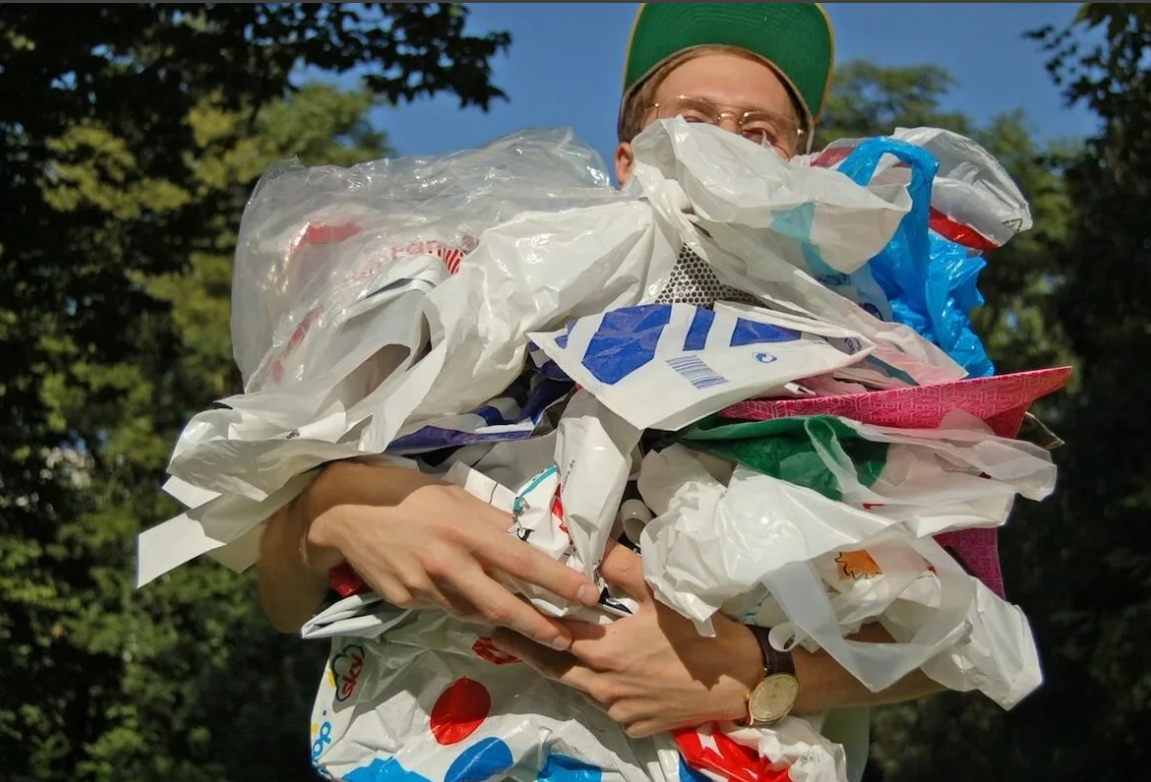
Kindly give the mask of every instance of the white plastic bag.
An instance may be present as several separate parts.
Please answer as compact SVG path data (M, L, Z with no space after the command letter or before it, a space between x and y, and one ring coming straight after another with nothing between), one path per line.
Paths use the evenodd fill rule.
M855 431L863 441L887 444L882 470L868 486L860 481L857 467L839 440L820 418L803 419L808 439L826 469L832 474L842 501L857 508L880 508L885 516L902 521L917 538L960 529L1002 526L1017 495L1039 502L1054 492L1057 470L1049 452L1033 444L994 435L987 425L961 409L949 412L938 429L901 429L864 424L844 417L834 417L834 424ZM704 450L720 448L741 430L750 438L758 428L772 424L730 422L718 428L697 428L684 433L683 443Z
M613 310L571 322L565 329L548 334L531 334L532 341L570 378L637 429L675 430L739 401L810 375L825 373L857 362L870 353L872 345L853 332L789 316L778 316L766 310L746 308L737 313L720 303L712 310L685 304L657 304ZM652 396L651 388L662 392Z
M312 619L303 629L305 639L331 639L331 651L312 711L312 762L322 775L351 782L507 779L516 782L599 780L603 782L697 782L701 779L755 779L765 769L787 770L793 782L842 782L845 778L843 750L820 736L804 719L789 718L770 729L721 730L714 724L637 741L572 689L547 680L494 648L484 629L432 611L406 612L391 609L374 598L353 597L337 603Z
M1028 202L1008 172L986 149L971 139L951 131L937 128L896 128L891 137L925 149L939 162L939 170L932 187L932 207L942 216L941 220L932 220L933 227L945 236L982 250L990 248L980 243L973 244L963 233L972 230L992 247L1005 245L1015 234L1031 229L1033 223ZM861 139L839 139L811 157L810 165L835 169L860 143ZM879 174L879 181L907 184L907 171L893 160Z
M1041 677L1030 632L1015 610L985 589L930 537L918 537L907 522L886 516L883 509L861 510L766 475L736 467L726 487L698 457L682 446L674 445L645 457L638 484L645 501L656 515L641 534L645 576L658 598L704 627L718 610L773 629L772 643L782 649L796 643L825 650L870 690L881 691L912 671L936 660L927 672L954 689L979 689L1008 708L1037 686ZM884 624L897 643L875 644L847 640L863 623L877 620ZM917 513L929 519L934 509L922 506Z
M267 508L293 477L334 459L384 453L397 441L431 427L452 427L503 394L523 373L530 332L555 330L573 319L658 300L689 243L699 244L695 226L665 198L674 184L649 176L655 190L615 193L595 153L563 131L524 131L474 151L438 158L380 162L350 169L296 169L266 178L253 195L244 218L234 285L233 339L248 391L194 417L179 438L169 469L171 475L205 492L246 498ZM755 213L761 221L806 202L828 224L844 213L868 231L839 241L837 253L864 257L887 240L907 200L897 187L861 188L829 170L802 173L805 190L783 197L777 184L791 176L788 167L742 139L677 122L673 139L661 123L647 132L637 171L656 159L702 171L710 167L732 174L701 181L728 204L744 204L734 220ZM152 532L142 571L155 575L204 551L204 545L189 549L175 526ZM223 538L232 541L251 529L245 521ZM183 549L175 556L154 557L165 546ZM532 433L526 422L516 421L517 437ZM251 548L231 562L251 565ZM758 292L750 276L744 290Z

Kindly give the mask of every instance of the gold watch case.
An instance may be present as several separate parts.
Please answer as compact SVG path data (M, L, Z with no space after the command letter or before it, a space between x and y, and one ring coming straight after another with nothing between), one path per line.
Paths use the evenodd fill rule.
M785 673L776 673L767 676L752 690L748 697L749 722L753 725L766 725L778 722L788 715L793 708L799 692L799 683L795 676Z

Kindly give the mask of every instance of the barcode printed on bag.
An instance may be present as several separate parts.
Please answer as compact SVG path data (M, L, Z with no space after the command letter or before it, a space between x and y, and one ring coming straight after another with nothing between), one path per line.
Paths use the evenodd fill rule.
M727 383L727 379L713 370L701 359L696 356L691 355L668 359L666 363L682 377L692 384L698 390L702 390Z

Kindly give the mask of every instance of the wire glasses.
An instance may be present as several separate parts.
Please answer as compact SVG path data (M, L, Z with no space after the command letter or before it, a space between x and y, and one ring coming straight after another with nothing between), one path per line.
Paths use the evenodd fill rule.
M655 110L657 119L683 118L686 122L700 122L719 126L726 120L733 121L741 134L754 143L774 148L784 157L792 157L806 142L807 132L792 118L764 110L725 111L709 100L688 96L679 96L665 101L651 104L647 110Z

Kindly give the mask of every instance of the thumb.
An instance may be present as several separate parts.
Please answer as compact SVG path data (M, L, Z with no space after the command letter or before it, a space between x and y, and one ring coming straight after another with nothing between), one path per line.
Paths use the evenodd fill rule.
M650 602L651 594L644 577L641 557L626 546L615 542L611 542L599 567L599 572L607 583L622 590L631 597L641 603Z

